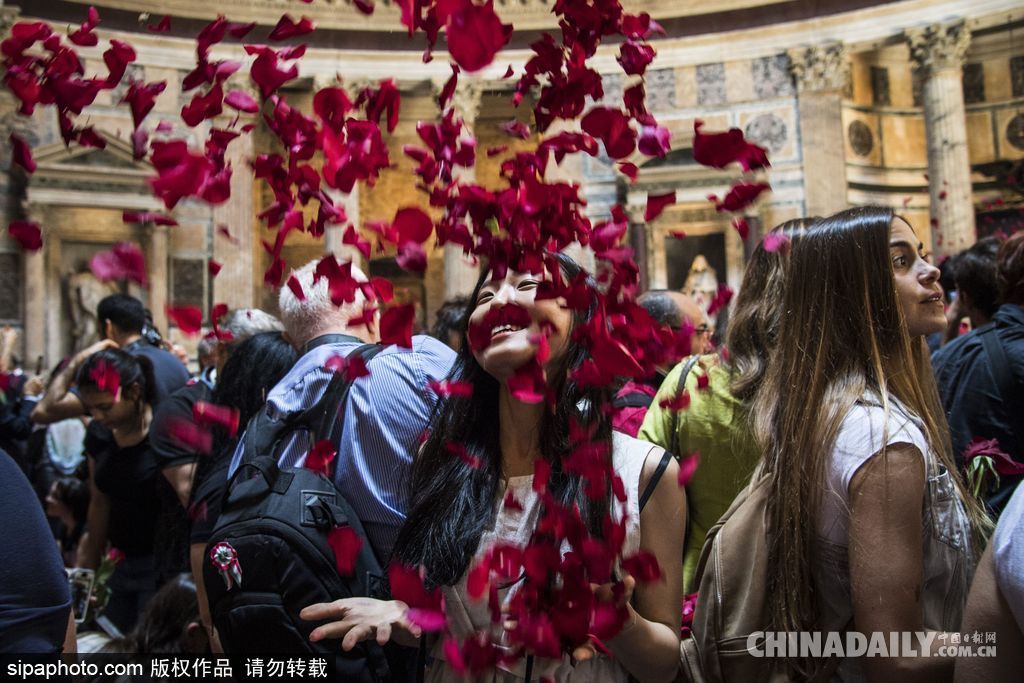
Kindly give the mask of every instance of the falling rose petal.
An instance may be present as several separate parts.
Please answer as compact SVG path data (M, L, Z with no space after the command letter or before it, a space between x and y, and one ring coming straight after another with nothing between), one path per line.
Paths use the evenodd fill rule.
M78 144L84 147L89 147L103 150L106 146L106 140L96 132L93 126L89 126L78 131L77 140Z
M676 239L685 239L687 235L686 235L685 231L679 230L669 230L669 236Z
M765 251L772 252L785 251L788 247L790 240L785 234L781 232L771 232L764 236L762 243Z
M676 203L676 195L675 190L667 193L659 195L648 195L647 203L644 216L646 222L650 222L659 216L667 206L672 205Z
M671 411L675 411L684 410L688 408L692 399L686 389L684 391L670 398L659 401L659 407Z
M305 301L306 297L301 284L297 278L293 275L290 275L286 283L288 287L294 295L298 301Z
M465 71L475 72L489 65L497 53L508 41L512 32L512 24L503 24L493 9L493 0L479 5L469 0L461 0L448 16L446 31L449 52L454 62Z
M699 451L695 451L680 460L679 465L678 479L677 482L680 487L684 487L688 485L692 478L699 464L700 459L700 455Z
M168 435L173 442L183 449L203 454L208 454L212 451L213 437L209 430L203 428L188 419L179 417L174 417L168 420L167 427Z
M639 174L639 168L634 163L628 162L618 164L618 170L629 178L631 183L635 183Z
M299 21L293 20L288 14L284 14L280 18L277 24L268 36L269 40L276 41L286 40L293 37L304 35L312 32L315 28L313 23L308 17L301 17Z
M636 147L636 133L629 124L629 118L620 110L607 107L593 107L582 119L581 126L585 133L601 140L609 157L613 159L621 159L632 153Z
M37 166L34 160L29 146L21 137L12 132L9 138L12 148L12 160L30 174L35 172Z
M639 152L647 156L652 156L662 158L670 151L670 147L671 135L668 129L663 126L643 126L641 130L641 134L637 144L637 148Z
M259 104L254 98L244 91L238 90L232 90L224 98L224 104L237 110L248 113L255 113L259 111Z
M405 242L400 244L396 254L396 263L403 269L411 272L422 273L427 269L427 255L422 245L415 242Z
M723 310L727 307L733 296L733 291L726 283L720 283L717 290L708 307L707 311L708 315L714 315L718 310Z
M529 138L531 134L530 129L528 124L517 119L514 119L500 124L499 128L507 134L524 140Z
M447 624L447 619L443 611L417 608L409 608L406 614L407 619L412 623L418 626L425 632L439 632L444 630Z
M168 33L171 29L171 15L166 15L156 24L150 24L146 27L150 32L157 33Z
M692 148L694 159L702 165L722 169L735 161L747 172L769 166L766 150L746 141L741 130L733 128L726 132L705 134L700 131L704 121L697 119L694 124L695 133Z
M709 375L706 373L697 376L697 391L706 391L710 389L710 384Z
M408 207L397 210L392 226L398 236L398 242L412 241L422 244L431 236L433 228L433 223L429 216L423 210L416 207Z
M224 265L210 257L207 264L210 277L214 278L218 275Z
M384 304L389 303L394 299L394 287L393 283L385 278L373 275L370 279L370 283L378 299Z
M233 236L230 230L227 225L221 224L216 227L216 233L231 243L238 246L240 243L237 238Z
M90 262L90 270L99 280L104 282L114 280L128 280L136 282L144 287L148 287L144 254L138 244L127 242L121 242L115 244L111 250L99 252L93 256Z
M43 243L41 231L39 225L33 222L25 221L12 221L8 227L8 234L20 244L23 249L30 251L37 251L42 247Z
M239 423L239 411L235 407L220 405L204 401L198 401L193 405L192 414L194 422L201 426L216 426L226 431L231 438L237 434Z
M331 463L334 461L337 454L337 447L329 440L324 439L317 442L308 453L304 462L304 467L311 470L325 475L329 475Z
M203 314L201 309L195 306L189 305L175 307L173 306L167 306L166 311L168 318L175 323L184 334L191 336L198 334L201 330Z
M359 11L366 15L371 15L374 13L375 7L373 0L353 0L356 7Z
M481 468L483 463L479 456L469 453L464 444L452 442L446 442L446 447L449 452L457 457L472 469L476 470Z
M407 348L412 348L412 329L416 314L414 304L405 304L387 309L382 315L380 322L380 329L381 343L387 345L394 344Z
M629 40L621 45L619 55L616 60L622 67L625 74L630 75L643 75L647 67L654 58L656 53L653 47L649 44L643 43L639 43Z
M623 569L639 583L649 583L658 580L662 575L660 567L655 555L647 551L640 550L635 554L623 559L621 565Z
M737 232L742 240L746 240L749 235L749 225L747 219L740 217L735 217L732 222L732 226Z
M461 397L471 397L473 393L473 384L468 382L455 380L447 380L439 381L431 379L428 383L429 388L440 397L458 396Z
M717 211L722 212L736 212L741 211L752 204L765 191L771 189L769 184L762 182L751 183L745 182L738 182L732 186L726 196L720 200L714 195L709 195L709 200L714 203Z
M348 525L334 527L327 535L327 542L334 552L336 568L340 576L351 576L355 573L358 557L362 548L363 542L359 535Z

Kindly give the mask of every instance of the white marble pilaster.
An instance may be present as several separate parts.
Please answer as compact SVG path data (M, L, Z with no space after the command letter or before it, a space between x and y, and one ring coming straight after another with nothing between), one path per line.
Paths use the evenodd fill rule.
M922 72L922 91L925 119L929 176L929 189L932 225L932 243L938 255L954 255L975 242L976 232L970 162L968 154L966 116L962 87L962 66L970 41L970 31L963 22L949 24L937 24L907 32L913 65Z

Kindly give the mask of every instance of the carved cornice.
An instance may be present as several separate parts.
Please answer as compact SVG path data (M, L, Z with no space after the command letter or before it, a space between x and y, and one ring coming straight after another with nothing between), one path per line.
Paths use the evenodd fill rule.
M906 30L906 37L909 44L912 61L915 67L926 72L932 72L950 69L961 70L971 39L970 30L963 21L950 24L935 24L922 28Z
M799 92L820 92L843 91L849 82L851 70L846 47L841 43L827 43L803 48L796 48L788 51L790 62L790 71L794 78Z

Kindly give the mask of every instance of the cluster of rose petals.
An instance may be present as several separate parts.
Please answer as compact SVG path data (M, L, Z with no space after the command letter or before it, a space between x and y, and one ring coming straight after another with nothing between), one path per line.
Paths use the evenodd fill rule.
M659 327L635 301L640 273L625 240L629 222L622 206L614 206L608 219L592 224L579 185L550 177L551 166L574 154L608 155L624 175L636 180L639 156L664 156L670 150L670 134L646 109L644 77L656 54L648 39L662 30L646 13L626 14L619 0L555 1L560 36L545 33L534 43L512 100L517 105L533 94L533 126L515 120L501 127L508 135L525 140L539 135L538 147L503 157L500 185L486 187L463 178L476 161L476 142L451 104L461 73L485 68L510 38L512 27L500 21L492 0L409 0L400 4L403 25L426 36L428 59L443 30L454 73L441 91L439 121L416 124L420 144L403 148L432 207L398 206L393 219L357 227L329 194L330 188L351 193L360 183L372 186L391 163L386 138L398 125L401 100L395 81L387 79L354 94L332 85L315 92L311 116L290 105L281 87L297 77L306 46L244 45L256 97L228 81L244 64L210 57L211 48L228 37L242 40L255 24L235 24L220 16L197 35L196 67L184 78L182 120L206 141L194 148L183 139L150 139L145 121L166 83L130 82L123 100L133 117L132 145L137 158L148 158L157 172L150 185L168 210L189 199L217 205L230 197L229 144L255 127L241 115L260 115L280 151L260 154L250 161L254 177L266 183L273 200L258 216L277 236L262 244L269 257L264 282L277 288L284 279L283 245L292 231L321 237L331 225L342 228L342 241L370 257L373 247L358 228L376 233L378 250L392 245L402 268L422 273L428 244L457 246L468 255L486 261L495 278L510 270L549 274L536 296L563 299L570 310L589 311L589 322L574 329L572 341L588 353L570 379L583 386L610 386L624 378L641 378L689 353L690 331ZM393 595L410 606L409 620L428 631L444 631L444 656L457 672L476 673L527 652L555 658L590 640L597 642L615 636L626 618L622 571L643 583L658 580L661 572L653 556L643 553L624 558L626 487L611 469L607 445L594 442L590 426L574 425L565 469L581 476L587 496L609 500L622 514L607 514L600 535L591 535L577 508L562 506L547 489L552 467L546 459L537 461L534 483L544 511L526 548L495 546L469 572L470 593L488 603L495 626L511 619L511 651L497 650L487 632L456 640L447 629L440 590L426 587L420 569L392 566L388 573ZM3 44L4 82L29 116L37 105L54 105L65 141L101 147L103 140L90 128L76 128L75 119L101 90L116 87L136 53L116 39L105 53L106 78L85 78L81 59L46 23L21 22ZM313 279L325 279L334 305L352 303L360 291L368 303L349 324L377 324L383 341L410 347L415 310L411 304L386 306L394 294L387 280L357 281L349 264L327 255L318 265ZM736 162L747 174L769 165L763 149L746 143L738 132L702 134L697 125L694 153L698 161L719 169ZM530 339L539 351L508 381L514 395L524 401L553 403L555 397L544 370L547 329ZM137 245L120 245L93 258L92 269L102 279L146 280L144 261ZM604 38L620 38L617 60L628 80L621 103L605 101L601 75L588 64ZM211 424L233 430L232 414L207 404L178 430L178 439L208 452ZM553 254L575 244L591 247L599 265L596 273L566 281ZM339 572L353 572L359 539L343 527L330 534ZM722 211L740 211L768 187L744 180L716 203ZM284 15L268 37L272 41L296 39L315 30L310 20ZM198 333L203 320L199 308L178 306L167 311L185 333ZM98 14L90 9L87 20L67 38L74 45L95 45ZM362 359L336 358L325 365L356 379L369 373ZM326 472L335 456L333 445L317 445L305 465ZM174 218L157 212L125 212L126 222L174 225ZM523 576L513 604L500 608L497 585ZM431 385L440 397L466 396L473 388L456 381ZM675 201L674 192L648 199L648 221ZM448 448L469 470L483 463L461 443ZM35 165L26 146L14 135L15 162L30 172ZM544 136L557 119L580 121L580 129ZM471 348L482 348L490 339L473 328L468 333ZM590 584L611 584L611 601L597 597ZM215 337L221 338L216 322L227 308L220 304L210 313ZM299 300L306 297L298 280L285 283ZM684 410L690 399L685 392L668 407ZM361 12L373 12L372 0L356 0ZM32 245L32 229L11 226ZM688 478L699 460L695 455L682 468ZM166 136L173 128L163 121L153 132ZM722 290L713 304L724 306L731 292ZM168 17L149 30L169 30ZM502 315L522 318L512 305ZM518 507L515 497L505 497L505 506ZM233 241L227 225L217 231ZM221 267L211 260L211 275Z

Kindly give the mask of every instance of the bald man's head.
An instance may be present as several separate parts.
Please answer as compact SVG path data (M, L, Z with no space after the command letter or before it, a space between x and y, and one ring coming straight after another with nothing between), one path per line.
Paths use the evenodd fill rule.
M710 352L713 348L710 342L710 326L707 314L691 297L674 290L648 290L637 299L637 303L645 308L655 321L675 329L683 328L684 321L689 321L694 331L691 341L691 353L702 354Z

